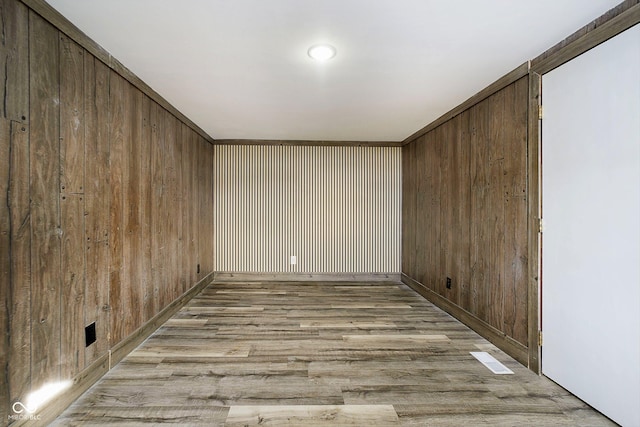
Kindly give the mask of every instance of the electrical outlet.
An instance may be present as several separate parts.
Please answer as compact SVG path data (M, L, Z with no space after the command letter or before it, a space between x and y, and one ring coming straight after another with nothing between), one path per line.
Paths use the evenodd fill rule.
M297 256L293 255L290 258L290 264L292 265L296 265L297 263Z
M447 289L451 289L452 285L452 279L449 277L447 277L446 280L446 287Z

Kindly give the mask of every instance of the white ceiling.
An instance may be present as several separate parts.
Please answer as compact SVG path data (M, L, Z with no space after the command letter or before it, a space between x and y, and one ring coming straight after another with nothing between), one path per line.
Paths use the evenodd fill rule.
M380 141L401 141L513 69L541 53L619 3L617 0L216 0L46 0L215 139L272 139ZM337 48L337 56L325 64L314 63L306 54L309 46L326 41Z

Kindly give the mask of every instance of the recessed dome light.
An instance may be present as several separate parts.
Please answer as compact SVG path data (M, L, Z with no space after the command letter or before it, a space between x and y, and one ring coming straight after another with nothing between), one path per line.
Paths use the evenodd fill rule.
M336 50L333 46L326 44L320 44L312 46L308 49L308 55L313 59L320 61L326 61L332 58L336 55Z

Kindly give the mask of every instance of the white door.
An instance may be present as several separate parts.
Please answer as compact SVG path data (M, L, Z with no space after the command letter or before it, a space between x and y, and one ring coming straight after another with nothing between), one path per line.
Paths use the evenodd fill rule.
M544 225L542 237L542 320L543 342L541 363L543 373L615 421L625 426L640 426L640 24L630 29L543 76L542 165L542 208Z

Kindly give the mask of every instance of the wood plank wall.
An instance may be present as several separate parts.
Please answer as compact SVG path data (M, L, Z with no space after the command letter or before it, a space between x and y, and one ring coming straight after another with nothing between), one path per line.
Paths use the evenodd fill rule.
M71 378L100 358L213 270L213 147L208 141L79 45L17 0L0 0L0 80L7 83L0 85L0 210L0 332L0 419L6 422L12 404L49 381ZM97 342L85 348L84 326L96 322Z
M215 270L223 272L284 273L400 273L400 213L401 149L397 147L373 147L216 145L215 150L215 197L216 245ZM297 264L290 265L290 255L297 255Z
M528 344L527 287L528 250L527 221L527 138L529 87L526 75L465 110L454 117L415 139L403 148L402 267L403 273L480 321L489 325L525 348ZM447 277L451 278L451 287L447 289Z

